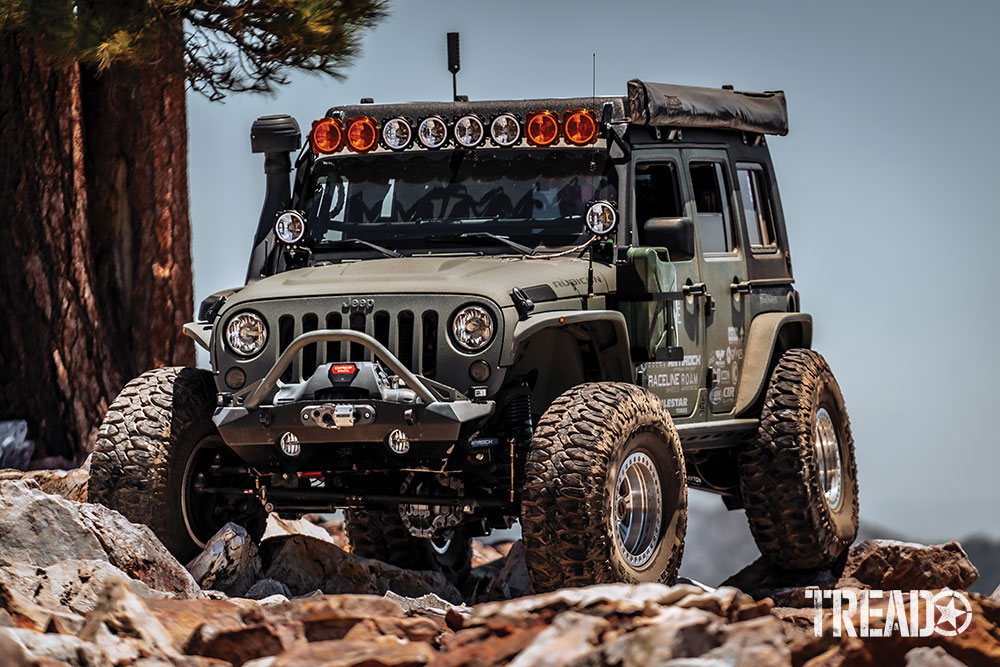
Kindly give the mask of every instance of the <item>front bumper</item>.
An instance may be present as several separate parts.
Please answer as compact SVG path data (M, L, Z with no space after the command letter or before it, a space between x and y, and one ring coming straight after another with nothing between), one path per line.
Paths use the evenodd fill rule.
M372 337L358 331L330 329L310 332L296 337L262 379L234 395L222 395L213 419L224 441L249 464L267 469L288 468L294 461L280 452L277 443L284 434L292 433L302 446L302 455L296 461L312 461L340 445L372 446L381 454L388 452L387 442L390 433L399 430L412 445L414 456L419 457L422 445L454 444L467 432L493 414L496 405L491 401L472 401L450 388L427 381L411 372L391 352ZM278 379L298 353L307 345L328 342L348 342L363 345L394 375L385 374L371 362L353 362L358 370L347 385L334 383L329 374L330 364L321 365L308 381L293 385L282 385ZM315 394L337 389L350 389L355 395L364 389L369 396L325 400Z

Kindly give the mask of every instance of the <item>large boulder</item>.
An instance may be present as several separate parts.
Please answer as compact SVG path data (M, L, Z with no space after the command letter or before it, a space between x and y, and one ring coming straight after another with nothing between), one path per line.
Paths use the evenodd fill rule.
M208 542L204 550L188 564L187 569L202 588L220 591L230 595L238 596L245 595L250 588L254 586L261 577L262 565L255 545L244 528L233 523L227 523Z
M903 590L918 589L932 590L946 587L957 590L965 590L978 579L979 573L959 543L954 541L934 546L888 540L866 540L851 547L842 577L850 577L871 588L884 590L899 589Z
M433 593L450 602L461 603L461 595L440 572L406 570L376 560L368 559L347 552L330 542L299 534L271 538L261 544L260 551L264 566L264 576L285 584L293 595L306 595L318 590L328 594L352 593L384 595L389 590L408 597L416 597L428 593Z
M30 481L0 481L0 567L15 564L47 568L67 560L90 561L102 560L110 563L130 577L143 583L150 588L184 597L199 597L200 589L189 573L166 549L148 527L131 523L120 514L101 505L73 502L61 497L44 493Z

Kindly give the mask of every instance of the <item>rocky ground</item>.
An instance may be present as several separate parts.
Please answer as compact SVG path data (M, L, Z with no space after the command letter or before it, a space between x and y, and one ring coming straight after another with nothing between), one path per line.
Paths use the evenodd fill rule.
M435 573L409 571L351 554L340 524L272 519L259 549L250 542L242 528L230 524L186 567L174 560L146 526L132 524L114 511L86 503L86 470L68 471L0 472L0 665L202 665L391 667L511 664L516 666L775 665L888 665L939 666L1000 663L1000 589L991 596L968 593L973 615L961 635L904 636L900 631L879 640L834 635L843 622L826 609L820 620L823 636L815 636L816 614L806 590L826 589L843 596L865 589L968 589L979 575L958 543L935 546L872 540L855 545L842 571L777 574L754 562L713 591L694 584L603 585L532 596L520 544L476 545L474 575L462 591ZM871 600L872 627L883 627L887 616L901 611L888 600ZM908 619L940 614L924 602L901 600ZM860 628L861 608L845 613L853 628Z

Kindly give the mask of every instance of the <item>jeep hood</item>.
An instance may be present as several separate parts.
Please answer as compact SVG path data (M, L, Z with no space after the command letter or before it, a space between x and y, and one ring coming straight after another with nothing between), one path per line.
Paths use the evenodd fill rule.
M227 309L236 303L263 300L319 296L368 296L394 294L466 294L487 297L502 307L512 306L511 291L516 287L525 290L531 298L541 301L585 295L587 291L588 260L571 257L537 259L503 256L425 256L415 257L374 259L298 269L265 278L248 285L231 298ZM598 294L613 291L615 284L615 268L594 261L594 292Z

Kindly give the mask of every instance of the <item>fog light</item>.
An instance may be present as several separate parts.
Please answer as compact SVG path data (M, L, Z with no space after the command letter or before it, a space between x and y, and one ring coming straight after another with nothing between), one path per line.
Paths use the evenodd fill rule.
M282 453L290 457L297 457L301 452L301 445L297 436L290 432L286 432L281 437L279 441L279 447Z
M469 370L469 375L474 381L482 383L487 381L491 374L491 369L489 363L481 359L471 363Z
M390 449L396 454L402 455L408 453L410 446L407 436L399 429L395 429L387 436L387 442Z
M225 379L226 384L232 389L239 389L245 384L246 378L246 374L241 368L233 367L226 372Z

